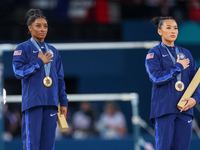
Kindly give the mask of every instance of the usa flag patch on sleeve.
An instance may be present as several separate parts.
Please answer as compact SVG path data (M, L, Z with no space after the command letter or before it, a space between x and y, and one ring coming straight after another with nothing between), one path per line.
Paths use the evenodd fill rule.
M154 57L154 53L149 53L146 57L146 59L150 59Z
M13 55L16 56L17 55L21 55L22 51L23 50L15 50Z

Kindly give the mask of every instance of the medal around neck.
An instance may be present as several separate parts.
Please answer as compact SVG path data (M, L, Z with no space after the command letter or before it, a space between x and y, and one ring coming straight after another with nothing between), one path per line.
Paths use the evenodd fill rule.
M44 64L45 73L46 77L43 79L43 83L46 87L50 87L52 84L52 80L49 76L50 74L51 62L50 62L46 64ZM30 39L31 41L35 46L39 51L40 49L40 48L36 42L33 38ZM44 45L47 51L51 53L52 52L53 53L51 50L50 52L48 47L44 42ZM43 55L42 51L41 52Z
M43 83L46 87L50 87L52 84L52 79L50 77L46 77L43 79Z
M181 81L177 81L175 84L175 89L180 92L181 91L185 90L184 89L184 83Z
M175 84L175 89L178 91L183 91L184 89L184 85L182 81L181 80L181 72L177 75L176 79L177 77L177 82ZM172 60L173 64L176 64L176 61L174 57L162 41L161 45L168 51L168 53L170 56ZM176 55L179 55L179 51L177 47L175 47Z

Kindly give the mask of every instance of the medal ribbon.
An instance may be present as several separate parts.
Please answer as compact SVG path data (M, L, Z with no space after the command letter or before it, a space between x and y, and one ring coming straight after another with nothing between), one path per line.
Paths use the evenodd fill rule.
M163 48L164 46L165 50L166 48L172 60L173 64L176 64L176 60L175 59L169 50L165 45L163 42L161 44ZM177 78L177 81L181 81L181 73L179 73L176 78ZM179 55L179 51L177 47L175 47L176 55Z
M46 64L44 64L44 66L46 77L49 77L50 72L51 62L50 62ZM35 45L39 52L40 49L42 54L44 53L42 51L36 42L32 37L31 39L30 39L33 44ZM47 43L43 43L45 44L45 49L48 51L49 51L49 49L47 45L46 44Z

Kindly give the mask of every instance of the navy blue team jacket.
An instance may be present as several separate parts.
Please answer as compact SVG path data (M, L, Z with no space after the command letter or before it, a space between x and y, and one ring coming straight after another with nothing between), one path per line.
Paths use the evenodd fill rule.
M29 39L29 40L19 44L14 52L13 57L13 61L12 63L14 72L17 79L21 79L22 89L22 111L23 111L30 108L35 106L48 105L58 106L58 102L60 102L61 106L68 106L68 101L67 96L65 90L64 74L60 55L57 49L56 49L52 46L46 43L48 47L53 53L53 61L51 62L50 75L49 75L52 79L52 84L50 87L46 87L43 83L43 79L46 77L44 68L44 64L42 60L38 57L38 50L35 46Z
M180 59L182 59L189 58L190 62L189 67L184 70L183 71L183 66L179 63L173 64L172 60L168 52L160 43L160 44L154 47L148 51L145 61L146 70L149 76L149 78L152 83L151 109L150 118L151 119L167 114L174 113L180 113L180 110L177 108L177 104L194 76L198 69L198 68L189 50L186 49L179 46L175 45L178 49L179 51ZM185 85L185 89L184 90L180 92L176 91L175 86L176 81L177 83L177 76L181 71L181 80L184 84ZM200 101L200 88L198 87L192 96L196 101L198 104ZM177 58L175 50L175 47L168 47L168 48L175 58L175 61ZM187 114L193 116L193 108L181 113Z

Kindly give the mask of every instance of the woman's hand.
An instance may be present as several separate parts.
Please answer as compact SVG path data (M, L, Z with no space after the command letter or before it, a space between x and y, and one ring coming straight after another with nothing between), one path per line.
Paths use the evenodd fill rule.
M42 58L43 63L46 64L53 61L54 60L51 60L52 57L53 59L53 57L52 53L47 52L44 54L41 53L41 50L39 50L38 56L41 60Z
M61 106L60 108L60 112L61 116L64 115L67 120L67 106Z
M188 58L186 59L181 60L179 59L180 57L181 56L177 55L177 63L183 64L182 65L184 69L184 70L188 67L189 67L190 60Z
M180 109L180 112L185 111L186 111L191 108L195 105L196 105L196 100L193 98L186 98L181 101L187 101L186 105L182 108L178 108Z

